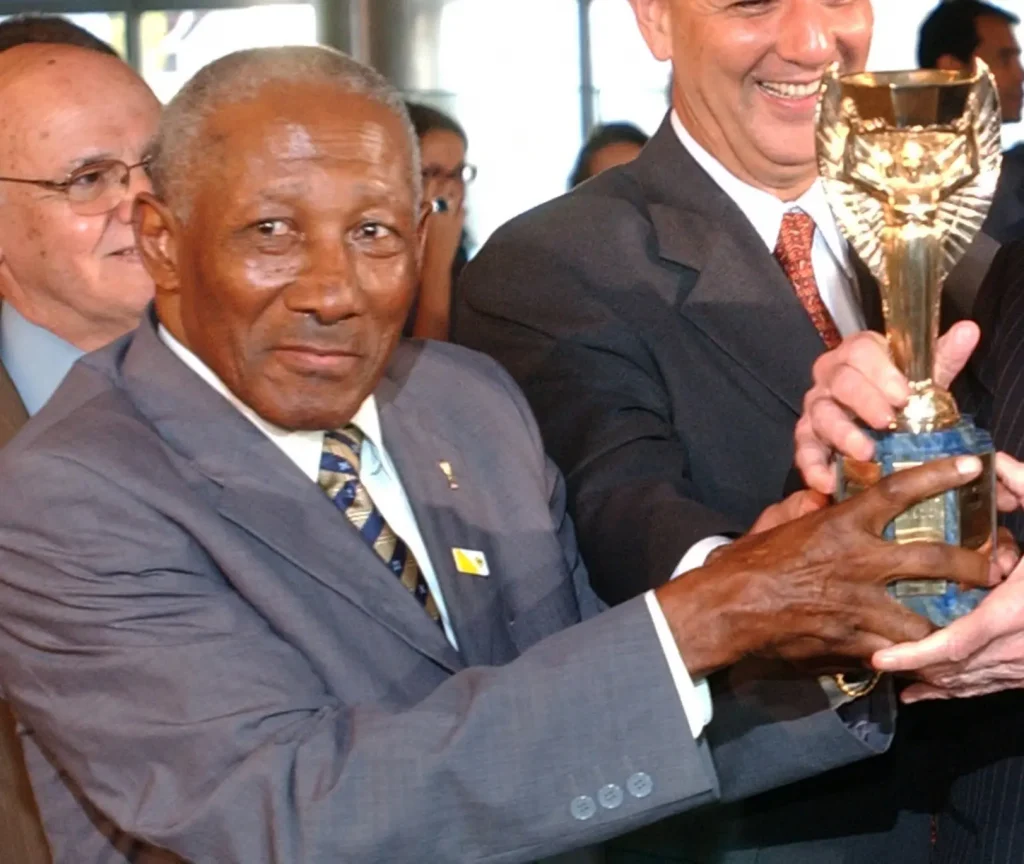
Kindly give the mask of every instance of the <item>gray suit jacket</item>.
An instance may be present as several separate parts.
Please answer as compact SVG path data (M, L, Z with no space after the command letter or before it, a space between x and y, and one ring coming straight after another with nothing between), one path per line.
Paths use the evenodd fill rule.
M168 351L149 319L135 334L81 361L49 404L0 456L0 681L30 735L28 763L58 863L168 860L154 846L193 861L220 864L523 861L594 843L675 811L757 791L869 755L887 742L892 708L879 699L876 722L851 733L812 684L776 705L774 681L724 687L716 697L713 748L692 739L643 598L598 615L567 515L562 478L546 459L529 408L509 378L490 360L452 345L410 344L400 347L376 393L385 443L400 472L437 573L460 646L458 653L320 491L262 434ZM454 546L484 551L492 574L486 578L459 574L451 557ZM437 463L448 459L459 486L453 491Z
M0 447L5 446L28 420L28 414L11 380L2 363L0 363Z
M0 861L21 864L48 864L50 856L25 768L23 753L14 719L5 703L0 702ZM29 418L8 374L0 362L0 448L6 445Z

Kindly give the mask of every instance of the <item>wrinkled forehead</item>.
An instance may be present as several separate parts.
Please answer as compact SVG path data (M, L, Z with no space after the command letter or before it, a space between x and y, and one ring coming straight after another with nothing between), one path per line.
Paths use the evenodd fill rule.
M307 177L307 185L327 181L329 177L372 183L401 200L413 201L412 153L402 122L388 108L360 95L338 92L337 87L291 87L263 92L255 99L223 106L208 117L193 149L194 194L218 196L222 201L225 195L252 196L282 188L302 189L301 180Z
M159 116L159 103L135 73L115 58L71 46L25 45L0 53L0 163L6 171L13 165L57 172L93 158L113 158L138 161L155 132Z

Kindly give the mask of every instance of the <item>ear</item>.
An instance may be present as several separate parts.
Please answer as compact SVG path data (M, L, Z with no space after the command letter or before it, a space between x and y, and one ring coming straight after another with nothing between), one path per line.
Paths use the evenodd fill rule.
M943 54L936 60L936 68L945 71L961 71L969 66L955 56L948 54Z
M653 55L660 61L672 60L672 33L671 10L669 0L629 0L642 35Z
M428 221L433 212L432 203L428 200L424 200L421 206L417 229L417 270L421 266L423 259L427 235L428 225Z
M142 192L137 195L133 207L133 227L136 241L144 266L155 282L157 295L177 294L180 286L180 275L178 266L177 223L169 208L150 193Z

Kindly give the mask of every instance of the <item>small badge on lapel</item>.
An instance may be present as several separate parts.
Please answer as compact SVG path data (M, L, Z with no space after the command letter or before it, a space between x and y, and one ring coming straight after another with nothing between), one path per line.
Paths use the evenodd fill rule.
M450 489L456 490L460 487L454 475L450 462L446 460L442 460L438 464L441 471L446 478Z
M469 575L486 577L490 575L487 559L483 552L476 550L457 548L453 548L452 553L457 571Z

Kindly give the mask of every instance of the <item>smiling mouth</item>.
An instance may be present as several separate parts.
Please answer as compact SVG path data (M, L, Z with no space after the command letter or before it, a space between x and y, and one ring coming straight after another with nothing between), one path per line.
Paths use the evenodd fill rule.
M819 78L811 82L801 83L758 81L758 86L765 92L774 97L787 100L798 101L819 95L823 79Z

